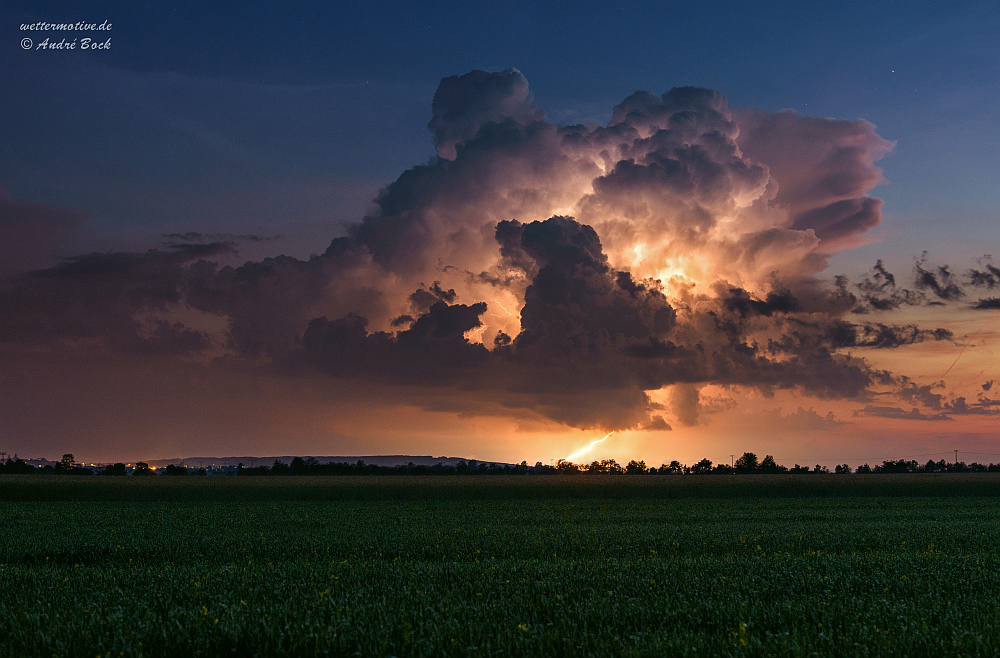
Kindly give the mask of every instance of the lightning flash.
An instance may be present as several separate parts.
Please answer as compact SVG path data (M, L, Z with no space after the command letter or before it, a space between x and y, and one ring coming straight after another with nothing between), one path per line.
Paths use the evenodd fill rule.
M987 326L1000 317L1000 309L998 309L997 313L983 324L967 341L962 347L953 363L949 367L942 376L942 379L953 369L972 342L980 333L984 331Z
M570 455L566 459L567 461L571 461L576 458L584 454L590 450L596 445L608 439L615 431L610 432L602 438L594 441L590 443L587 447L581 449Z

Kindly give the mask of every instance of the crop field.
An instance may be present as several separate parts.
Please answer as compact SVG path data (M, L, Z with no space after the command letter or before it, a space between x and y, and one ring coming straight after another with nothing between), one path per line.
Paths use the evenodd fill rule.
M604 476L399 478L81 478L46 476L0 476L0 656L804 656L994 656L1000 654L1000 476L825 476Z

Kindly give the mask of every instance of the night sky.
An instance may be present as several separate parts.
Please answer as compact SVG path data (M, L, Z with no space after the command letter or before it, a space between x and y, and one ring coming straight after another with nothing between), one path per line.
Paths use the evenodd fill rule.
M273 4L133 3L3 3L0 134L0 449L24 457L74 455L88 461L235 454L434 454L531 463L566 457L613 431L614 435L574 460L724 461L749 449L787 464L856 464L900 457L999 461L997 367L1000 261L997 244L1000 77L1000 11L993 3L581 3L558 8L531 3L365 3L296 8ZM22 25L110 22L108 31L23 29ZM82 50L85 37L111 48Z

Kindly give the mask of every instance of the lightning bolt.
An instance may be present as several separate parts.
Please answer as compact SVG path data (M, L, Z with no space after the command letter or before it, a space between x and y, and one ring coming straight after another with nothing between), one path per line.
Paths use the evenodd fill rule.
M509 311L499 302L493 300L493 303L500 307L509 317L516 317Z
M480 338L481 334L487 329L486 325L481 325L481 326L472 330L468 333L468 338L469 342L473 342L475 339Z
M596 445L608 439L615 431L610 432L602 438L594 441L590 443L587 447L581 449L570 455L566 459L566 461L571 461L576 458L587 452L591 449Z
M973 341L986 327L1000 316L1000 309L998 309L997 313L983 324L967 341L960 351L957 357L941 377L943 379L959 361L963 354Z

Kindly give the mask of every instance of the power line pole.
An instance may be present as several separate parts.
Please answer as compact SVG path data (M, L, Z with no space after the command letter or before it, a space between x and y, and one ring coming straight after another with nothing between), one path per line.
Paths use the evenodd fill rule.
M958 449L954 450L955 456L955 463L957 466L958 462Z

